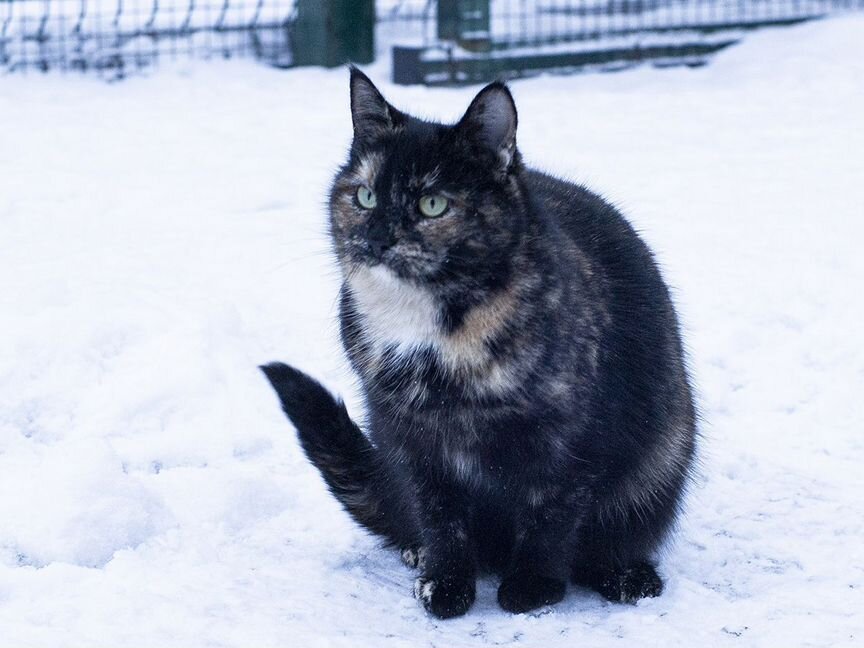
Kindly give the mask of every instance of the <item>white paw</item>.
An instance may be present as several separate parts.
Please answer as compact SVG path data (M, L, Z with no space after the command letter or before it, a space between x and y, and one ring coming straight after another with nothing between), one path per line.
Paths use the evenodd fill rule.
M436 582L433 580L420 577L415 580L414 587L414 596L425 605L429 605L435 590Z
M401 554L401 559L403 563L410 568L415 569L424 567L425 561L426 551L424 547L416 548L409 548L402 549Z

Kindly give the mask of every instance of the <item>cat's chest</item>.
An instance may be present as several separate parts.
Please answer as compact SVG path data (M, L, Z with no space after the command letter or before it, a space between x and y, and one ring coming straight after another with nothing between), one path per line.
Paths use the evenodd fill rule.
M346 280L351 297L358 345L348 349L357 367L370 384L375 382L388 399L400 399L408 406L441 401L442 389L451 397L462 395L500 396L520 390L524 357L517 353L510 354L504 359L493 354L490 343L500 336L519 307L519 301L510 293L504 292L467 312L457 330L447 331L442 325L442 308L436 297L423 287L404 281L382 266L358 269ZM406 388L410 393L398 393Z
M436 350L447 344L440 326L440 308L432 294L401 279L383 266L376 266L371 268L360 268L349 277L348 283L360 321L361 334L374 359L379 359L386 353L407 357L421 349L430 347Z

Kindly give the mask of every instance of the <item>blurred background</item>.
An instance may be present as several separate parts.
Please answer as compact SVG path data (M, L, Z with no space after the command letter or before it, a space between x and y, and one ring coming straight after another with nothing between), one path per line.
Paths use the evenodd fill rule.
M252 57L275 67L314 65L335 66L347 62L370 63L382 56L390 62L392 79L397 83L461 83L527 74L550 69L617 69L643 60L659 65L700 65L714 53L739 41L750 31L764 27L787 26L864 6L864 0L0 0L0 70L94 70L113 78L178 57L219 58Z
M0 648L285 648L541 646L545 648L864 646L864 290L864 10L855 0L0 0ZM352 416L363 421L363 400L341 350L336 314L341 278L329 249L327 199L333 177L351 145L347 62L359 63L393 105L416 116L457 121L486 79L507 77L519 111L518 145L528 165L591 187L618 206L655 252L678 309L701 416L701 463L678 527L659 564L668 586L662 597L620 607L575 586L561 604L526 615L507 615L496 605L494 580L480 579L477 605L463 619L432 621L412 597L413 572L349 520L306 459L257 365L279 359L305 370L344 397Z

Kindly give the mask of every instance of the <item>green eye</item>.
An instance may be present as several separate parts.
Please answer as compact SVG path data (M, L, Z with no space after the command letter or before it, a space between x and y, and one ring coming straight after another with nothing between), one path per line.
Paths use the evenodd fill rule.
M428 217L436 217L441 215L448 209L448 200L444 197L440 195L427 195L420 198L419 203L419 208L422 214Z
M374 192L368 187L362 186L357 189L357 200L361 207L368 210L374 209L378 203Z

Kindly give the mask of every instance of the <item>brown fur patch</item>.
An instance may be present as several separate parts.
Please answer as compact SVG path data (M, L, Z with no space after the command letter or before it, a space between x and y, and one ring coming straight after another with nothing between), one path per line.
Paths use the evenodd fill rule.
M495 294L492 298L468 311L461 326L447 338L448 349L453 357L463 359L469 364L479 366L487 363L490 357L486 344L487 341L502 331L516 314L521 306L520 296L521 292L519 284L515 283Z
M357 228L368 220L369 212L359 207L356 202L356 194L358 187L364 186L372 187L383 163L384 159L380 153L371 153L362 159L360 163L338 177L334 185L331 201L331 213L333 230L338 233L337 242L337 250L354 236L358 235Z

